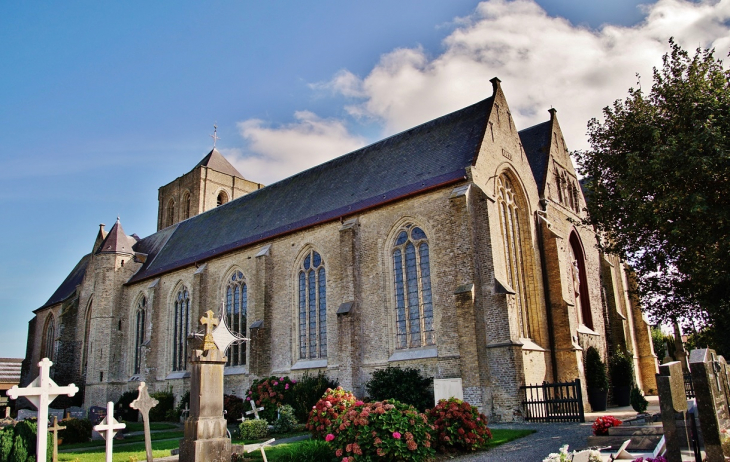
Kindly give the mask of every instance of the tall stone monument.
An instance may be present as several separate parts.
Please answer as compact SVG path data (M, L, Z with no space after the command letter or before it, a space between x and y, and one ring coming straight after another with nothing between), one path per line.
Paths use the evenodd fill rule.
M730 451L727 443L723 446L723 439L727 437L727 433L730 429L730 384L728 378L728 367L724 357L716 355L715 351L710 349L694 349L690 355L690 364L702 434L704 439L707 462L724 462Z
M201 349L192 348L190 363L191 370L190 415L185 421L184 436L180 443L179 462L231 462L231 441L228 437L226 421L223 414L224 367L227 359L214 341L213 328L220 323L210 309L200 321L206 331Z
M659 365L660 373L656 376L663 429L666 442L666 452L665 457L668 462L682 462L680 443L681 436L676 424L676 416L677 412L685 412L688 408L684 388L684 381L681 363L677 361Z

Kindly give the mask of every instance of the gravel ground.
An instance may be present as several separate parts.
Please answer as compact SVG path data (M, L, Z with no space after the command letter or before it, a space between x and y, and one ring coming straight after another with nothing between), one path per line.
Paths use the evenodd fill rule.
M578 450L587 447L587 437L592 434L590 424L567 423L543 424L514 423L512 424L492 424L488 426L493 429L533 429L538 431L528 436L506 443L483 453L461 456L452 460L460 462L540 462L552 452L557 452L562 445L569 444L569 450Z

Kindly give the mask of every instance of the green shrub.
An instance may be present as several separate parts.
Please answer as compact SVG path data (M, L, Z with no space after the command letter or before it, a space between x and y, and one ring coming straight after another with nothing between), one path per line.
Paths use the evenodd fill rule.
M266 420L262 419L250 419L242 422L239 426L240 437L244 440L256 440L265 438L268 433L268 424Z
M340 416L334 429L335 433L326 435L325 440L330 442L335 449L335 456L355 461L381 458L385 460L410 461L423 461L433 458L435 452L432 446L432 430L425 415L420 413L412 406L393 400L383 402L357 403Z
M631 405L634 410L638 413L644 413L648 406L648 402L645 398L642 391L637 387L633 387L631 391L630 400Z
M352 406L357 401L355 396L341 387L334 389L327 389L320 399L313 408L309 415L306 427L311 433L313 438L318 439L323 439L328 433L332 433L332 427L339 416Z
M243 414L246 409L244 407L244 400L234 395L224 395L224 410L226 411L224 414L228 424L235 424L239 421Z
M91 438L93 425L88 419L66 419L59 423L66 428L58 436L63 439L63 444L87 443Z
M306 422L312 408L320 399L327 389L335 389L338 385L338 381L330 379L321 371L315 376L310 376L307 371L299 381L294 384L292 392L285 396L285 403L293 407L295 416L299 422Z
M138 390L130 390L122 394L115 405L116 413L122 420L130 422L137 422L139 414L138 410L130 408L130 403L136 399L138 395Z
M36 433L37 425L34 420L26 420L17 423L14 427L9 426L2 430L0 434L0 460L11 462L35 462L36 444ZM48 434L47 447L52 449L52 438L50 432ZM52 451L47 451L47 461L52 461Z
M274 422L273 427L273 433L288 433L292 431L295 427L297 423L297 419L294 415L294 409L289 405L284 405L279 408L279 414L278 419Z
M634 382L633 365L633 360L628 354L618 349L611 357L609 361L609 367L611 379L611 384L615 387L631 386Z
M320 440L305 440L298 444L290 447L276 459L280 462L330 462L339 461L335 456L333 450L327 442Z
M587 349L585 361L585 370L586 384L587 388L591 389L608 390L608 379L605 366L597 349L591 346Z
M158 404L150 410L149 415L150 422L159 422L167 420L171 418L169 411L174 411L174 402L175 398L171 391L165 391L161 392L155 392L149 395L152 398L158 400Z
M277 410L285 401L285 396L292 392L293 387L297 382L291 379L287 376L271 376L267 378L254 381L246 394L246 402L244 406L248 411L250 401L254 401L257 407L264 407L264 410L258 414L272 424L277 418Z
M0 461L5 461L9 460L11 452L13 447L14 429L11 425L0 430Z
M433 406L434 400L432 388L432 379L422 376L419 369L394 367L389 367L375 371L370 381L365 384L368 394L372 400L382 401L389 399L394 399L402 403L409 404L415 407L422 412Z
M491 433L487 426L487 417L479 412L477 408L472 406L468 403L454 398L440 400L437 406L427 412L429 423L433 426L436 433L437 444L440 452L448 452L454 450L471 451L486 448L491 437Z

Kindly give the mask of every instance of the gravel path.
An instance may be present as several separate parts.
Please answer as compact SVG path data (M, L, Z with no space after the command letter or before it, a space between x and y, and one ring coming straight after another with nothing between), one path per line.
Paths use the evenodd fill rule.
M587 437L592 434L590 424L567 423L553 424L537 424L515 423L511 424L492 424L488 426L493 429L534 429L538 432L499 446L488 451L476 454L461 456L452 460L462 462L540 462L550 453L557 452L562 445L569 444L569 450L578 450L587 447Z

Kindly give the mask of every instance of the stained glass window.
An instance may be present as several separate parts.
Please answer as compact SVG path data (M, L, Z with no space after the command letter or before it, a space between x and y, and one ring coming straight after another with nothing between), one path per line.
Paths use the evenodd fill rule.
M508 282L515 292L515 299L518 315L520 335L524 337L530 337L530 326L527 305L526 284L525 280L524 261L522 249L522 213L516 200L516 192L512 181L503 173L498 179L498 203L500 211L500 223L504 247L505 265Z
M410 225L406 225L397 235L392 252L394 275L396 315L396 348L400 349L434 345L435 341L433 325L433 311L430 274L429 246L425 232L421 228Z
M226 289L226 320L231 331L245 337L247 326L247 302L248 298L247 287L241 271L235 271L231 276ZM239 343L231 346L228 352L228 357L227 366L246 365L246 343Z
M190 304L190 299L188 289L183 286L178 292L174 304L174 319L173 334L173 371L181 371L186 369L187 359L187 338L189 330Z
M326 274L324 261L319 253L312 250L306 255L301 264L298 276L299 292L298 308L299 312L299 359L327 358L326 296Z
M134 374L140 374L142 357L142 347L145 340L145 329L146 307L146 298L142 297L138 303L137 306L135 318L135 325L134 370Z

